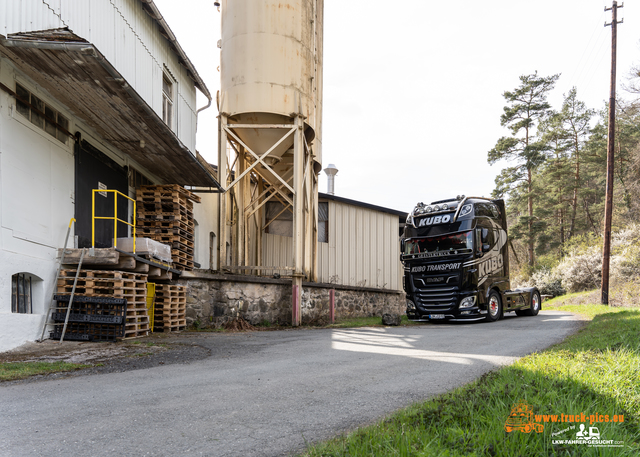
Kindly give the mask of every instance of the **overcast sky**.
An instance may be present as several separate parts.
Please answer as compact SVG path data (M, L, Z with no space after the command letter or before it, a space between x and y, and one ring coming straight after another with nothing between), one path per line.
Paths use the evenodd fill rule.
M323 169L332 162L339 170L336 180L336 195L407 212L419 201L429 202L461 194L489 197L501 165L488 166L487 153L501 136L510 134L499 121L505 103L502 92L518 87L519 76L537 71L542 76L562 73L549 101L559 110L565 93L576 85L579 98L595 109L601 109L609 96L611 29L603 24L611 21L611 13L603 11L612 1L596 0L498 0L483 2L476 0L439 1L431 0L405 0L398 2L375 0L325 0L324 59ZM220 89L219 58L220 16L211 0L154 0L212 94ZM637 0L629 0L618 11L618 20L625 19L618 27L618 98L629 97L621 90L632 66L640 62L640 7ZM217 162L217 110L214 106L200 113L196 147L212 164ZM326 175L322 171L319 190L326 193ZM205 97L199 97L199 107L206 105Z

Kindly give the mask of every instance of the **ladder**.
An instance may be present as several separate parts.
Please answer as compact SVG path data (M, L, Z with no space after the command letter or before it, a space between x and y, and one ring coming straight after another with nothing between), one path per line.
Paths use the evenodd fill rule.
M46 310L44 322L40 339L37 341L41 342L44 341L44 335L48 325L52 325L55 323L50 321L52 311L57 308L57 302L55 299L58 281L66 252L71 228L72 224L76 222L76 218L71 218L66 234L64 246L59 261L56 276L52 288L53 290L50 297L48 310ZM77 283L85 254L87 248L83 248L77 269L69 302L67 308L65 321L60 340L60 344L63 341L67 326Z

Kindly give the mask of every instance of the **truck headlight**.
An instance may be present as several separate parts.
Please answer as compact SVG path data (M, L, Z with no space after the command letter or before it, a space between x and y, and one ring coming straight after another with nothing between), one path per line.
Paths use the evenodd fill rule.
M416 308L415 303L411 300L407 300L406 302L407 310L410 311L414 311Z
M476 301L476 297L474 296L469 296L471 297L467 297L462 300L459 306L460 309L469 308L473 307L475 305Z

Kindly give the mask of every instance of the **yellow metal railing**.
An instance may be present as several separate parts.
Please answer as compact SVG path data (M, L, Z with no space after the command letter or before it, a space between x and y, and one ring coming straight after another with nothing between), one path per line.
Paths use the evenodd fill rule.
M135 223L136 219L136 200L129 197L116 190L102 189L92 189L92 247L95 248L95 220L113 220L114 226L114 235L113 248L117 247L117 229L118 221L132 227L133 237L133 252L135 255L136 249L136 227ZM104 193L114 193L114 216L110 217L104 216L95 216L95 203L96 193ZM134 213L133 223L129 223L128 221L117 218L118 196L121 196L127 199L133 203L133 215Z

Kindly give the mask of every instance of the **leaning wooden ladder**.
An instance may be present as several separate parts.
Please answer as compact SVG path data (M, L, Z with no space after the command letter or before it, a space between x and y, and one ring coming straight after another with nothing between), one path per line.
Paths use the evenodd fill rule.
M57 291L57 285L67 248L70 231L72 224L76 221L75 218L71 218L66 234L64 247L60 256L56 276L53 285L53 289L49 303L49 306L46 312L40 340L40 342L44 341L44 335L48 325L54 325L56 322L49 322L50 320L52 311L57 308L57 302L55 298ZM61 344L65 334L74 297L77 283L82 265L86 249L83 249L81 254L76 273L70 298L67 307L65 321L61 335L60 342Z

